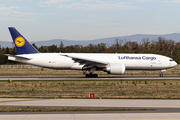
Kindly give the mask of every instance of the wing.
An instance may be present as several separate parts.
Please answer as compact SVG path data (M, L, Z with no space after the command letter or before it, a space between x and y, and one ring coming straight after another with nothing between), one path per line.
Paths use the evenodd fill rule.
M80 57L78 56L74 56L65 54L61 54L62 56L66 56L67 57L72 58L72 59L75 63L79 63L80 65L84 65L83 69L95 67L102 68L106 67L108 64L108 62L101 61L87 58Z

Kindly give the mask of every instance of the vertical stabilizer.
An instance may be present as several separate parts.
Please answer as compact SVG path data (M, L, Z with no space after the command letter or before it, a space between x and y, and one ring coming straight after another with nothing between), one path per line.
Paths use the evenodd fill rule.
M28 54L39 53L25 38L13 27L9 27L9 30L11 34L14 44L19 55L20 54Z

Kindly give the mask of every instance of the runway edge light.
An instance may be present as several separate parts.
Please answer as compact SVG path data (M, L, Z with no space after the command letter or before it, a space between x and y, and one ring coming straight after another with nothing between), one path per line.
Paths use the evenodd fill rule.
M8 82L11 83L12 81L12 79L8 79Z

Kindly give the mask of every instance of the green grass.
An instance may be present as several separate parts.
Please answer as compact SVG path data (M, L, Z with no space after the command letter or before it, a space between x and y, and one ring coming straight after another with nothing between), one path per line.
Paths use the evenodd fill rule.
M102 81L104 80L94 81L80 81L76 80L78 81L13 81L10 83L7 81L1 81L0 84L0 97L7 97L13 98L11 97L26 98L53 98L57 97L62 98L89 98L89 94L93 93L95 94L95 98L128 98L135 98L140 99L138 98L147 99L145 98L156 99L158 98L163 99L179 99L180 97L180 81L178 80L132 80L134 81L128 80L129 81L123 80L110 80Z
M70 70L55 70L44 68L30 68L28 69L0 69L0 77L85 77L85 75L86 71ZM159 76L160 72L160 70L154 71L143 71L131 70L127 70L125 74L126 75L110 75L105 72L100 71L96 71L96 72L99 76L100 77L116 77L133 76ZM180 74L180 68L172 68L163 73L165 77L166 76L179 76Z

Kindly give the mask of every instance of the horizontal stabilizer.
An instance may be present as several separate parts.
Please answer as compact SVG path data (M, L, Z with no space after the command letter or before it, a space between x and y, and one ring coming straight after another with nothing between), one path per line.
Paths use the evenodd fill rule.
M15 55L5 54L7 56L9 57L7 58L11 57L12 58L24 60L31 60L33 58L24 57Z

